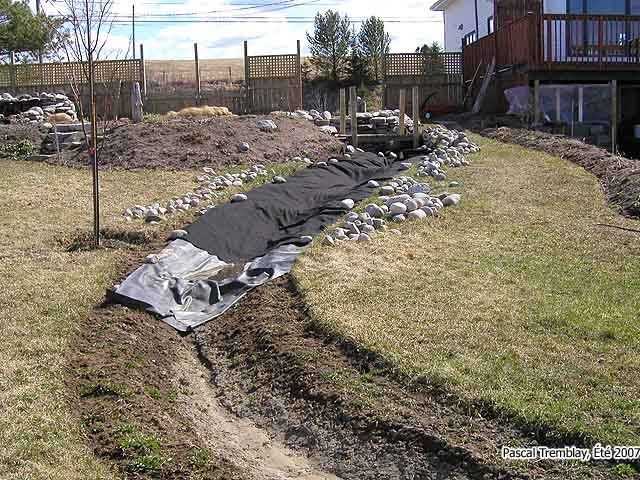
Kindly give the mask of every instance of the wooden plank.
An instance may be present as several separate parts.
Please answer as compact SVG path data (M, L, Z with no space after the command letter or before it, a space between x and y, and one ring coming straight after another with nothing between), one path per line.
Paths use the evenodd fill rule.
M340 90L340 133L346 135L347 128L346 127L346 118L347 114L346 109L346 91L343 87Z
M146 69L144 57L144 48L143 44L140 44L140 67L141 71L140 72L142 88L142 93L144 99L147 95L147 84Z
M412 109L413 131L413 142L414 148L418 148L420 141L420 130L419 126L420 124L419 99L419 87L415 85L412 89Z
M354 147L358 148L358 134L357 111L357 90L355 86L351 86L350 89L351 120L351 143Z
M481 106L485 96L486 92L494 74L496 61L494 56L491 62L487 69L480 91L472 109L472 113L476 114L480 112Z
M541 114L540 93L540 80L535 80L534 83L534 123L538 126L540 123Z
M196 101L196 105L200 106L201 98L201 93L200 70L199 61L198 48L198 44L194 42L194 56L195 78Z
M617 80L613 80L610 82L611 94L611 150L614 155L617 151L617 140L618 106L618 91Z
M402 88L399 93L399 111L400 109L399 117L399 134L404 136L406 132L405 129L405 119L406 97L406 89Z
M300 40L297 40L297 57L296 64L298 77L297 84L297 88L299 89L298 104L298 109L302 109L304 105L303 89L302 74L302 69L301 48L301 44Z

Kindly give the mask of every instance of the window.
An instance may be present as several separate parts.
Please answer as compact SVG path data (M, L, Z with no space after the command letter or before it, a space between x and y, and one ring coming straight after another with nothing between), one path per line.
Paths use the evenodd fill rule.
M617 15L623 15L628 13L640 12L640 2L637 0L567 0L567 11L571 14L583 14L606 15L610 14Z
M477 36L476 31L473 31L463 37L462 40L462 46L464 47L469 45L477 40Z
M494 33L495 26L494 23L494 18L495 17L491 16L487 19L487 34L489 35L493 33Z

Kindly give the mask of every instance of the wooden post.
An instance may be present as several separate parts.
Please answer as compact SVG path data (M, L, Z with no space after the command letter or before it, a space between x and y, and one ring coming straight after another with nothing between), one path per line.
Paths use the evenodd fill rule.
M618 95L617 80L613 80L610 82L611 90L611 141L612 147L611 151L615 154L617 150L617 133L618 111Z
M584 120L584 87L579 87L578 91L579 95L578 104L578 122L582 123Z
M350 94L351 116L351 129L352 139L351 143L354 147L358 147L358 136L357 113L357 88L353 85L350 89Z
M541 115L540 91L540 81L535 79L534 84L534 123L540 125Z
M340 90L340 133L345 136L347 131L346 124L346 91L343 87Z
M17 88L16 81L16 73L15 56L14 52L10 52L10 64L9 68L10 86L13 91L13 95L17 94L16 89Z
M248 53L248 43L245 39L244 44L244 79L246 91L246 107L247 111L251 112L253 107L252 104L252 93L250 87L250 75Z
M556 120L559 124L561 121L561 101L560 88L556 88L555 92Z
M403 87L399 92L399 108L400 112L399 115L399 135L405 135L405 119L406 97L406 91Z
M199 63L198 48L198 44L194 42L194 48L195 70L195 75L196 97L196 105L200 106L201 98L201 93L200 72Z
M141 78L142 94L143 98L146 98L147 94L147 86L146 69L144 55L144 49L143 44L140 44L140 74Z
M299 96L299 104L298 108L302 109L304 105L302 75L301 44L300 40L297 40L297 72L298 76Z
M419 129L420 121L420 115L418 101L419 103L419 87L415 85L412 89L412 117L413 123L413 144L414 148L418 148L420 141L420 127Z

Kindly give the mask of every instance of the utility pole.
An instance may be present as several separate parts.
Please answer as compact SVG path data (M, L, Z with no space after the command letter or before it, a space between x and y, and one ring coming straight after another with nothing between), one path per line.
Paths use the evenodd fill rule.
M133 60L137 59L136 58L136 50L135 29L135 4L133 4L132 7L132 44Z
M43 73L42 69L43 57L43 53L41 49L38 53L38 58L40 66L40 79L42 85L43 83ZM36 15L39 15L41 12L41 0L36 0Z
M93 45L91 31L91 19L89 5L89 0L85 0L85 9L87 25L87 52L89 79L89 95L90 105L91 127L89 147L89 156L92 166L93 188L94 231L94 246L97 248L100 244L100 214L98 173L97 150L97 125L94 84Z

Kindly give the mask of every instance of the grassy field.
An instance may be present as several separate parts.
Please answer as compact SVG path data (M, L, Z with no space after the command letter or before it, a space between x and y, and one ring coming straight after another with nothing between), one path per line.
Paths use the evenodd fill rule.
M64 373L67 345L77 331L76 322L104 298L105 288L111 286L126 254L119 248L70 253L65 248L79 231L91 230L91 178L90 171L0 159L0 277L4 280L0 295L0 314L3 328L0 346L0 479L95 479L112 478L111 470L97 461L82 438L82 431L74 419L65 400ZM121 216L122 209L137 203L147 204L192 190L195 185L192 172L166 172L155 170L140 172L101 172L103 226L135 230L158 229L140 222L126 223ZM290 174L294 166L285 164L277 169L278 174ZM185 217L174 220L178 225L185 221Z
M175 60L171 61L163 60L145 60L146 68L147 80L151 86L161 86L191 84L195 83L195 65L193 60ZM223 59L211 60L199 59L200 69L201 84L235 81L239 81L244 79L244 64L243 59ZM229 70L231 68L231 77Z
M637 319L640 308L640 246L637 233L599 226L599 222L638 229L638 222L624 219L607 206L596 179L582 169L558 158L476 137L483 149L468 168L451 171L450 178L462 183L463 204L434 221L402 224L402 236L380 235L365 249L352 243L333 249L316 245L299 262L294 272L317 323L378 353L402 371L455 392L464 399L489 401L530 425L550 425L573 436L588 436L613 444L640 444L640 326Z

